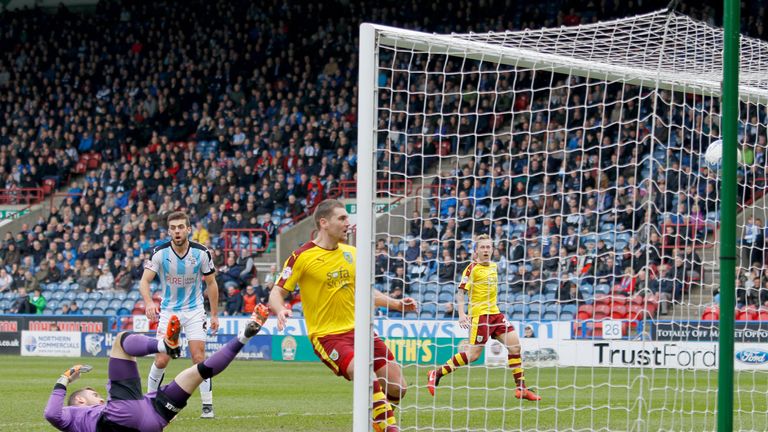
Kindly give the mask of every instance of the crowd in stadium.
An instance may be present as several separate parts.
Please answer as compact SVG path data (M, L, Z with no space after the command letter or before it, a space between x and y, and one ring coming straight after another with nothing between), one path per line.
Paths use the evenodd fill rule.
M0 292L27 291L44 297L46 287L57 284L81 291L128 291L136 287L147 252L165 238L164 215L185 208L195 224L193 240L212 246L227 314L244 313L267 294L275 275L255 275L252 257L223 249L223 229L262 227L273 241L278 231L290 226L344 180L353 180L356 171L357 29L360 19L437 32L502 30L578 24L627 14L620 1L590 2L575 9L565 0L552 9L521 0L487 1L484 9L462 0L438 4L394 1L334 7L320 3L246 2L100 2L94 13L76 14L61 8L55 15L34 10L2 14L0 23L0 183L8 190L53 184L71 194L46 217L3 240L1 249ZM593 88L577 82L572 93L551 97L531 91L527 100L507 99L506 103L553 116L514 120L509 140L476 138L495 130L489 116L453 118L440 132L451 139L418 143L407 137L429 120L410 113L380 138L380 164L392 173L388 180L402 179L415 168L436 170L424 211L413 215L407 241L384 242L377 250L377 280L393 295L409 294L432 283L455 284L471 258L470 235L487 232L494 239L503 295L536 295L576 305L606 289L631 295L644 289L678 299L702 273L695 249L717 219L713 179L690 153L701 144L696 116L667 100L656 110L675 109L685 127L670 132L664 149L649 146L648 100L618 105L603 118L579 101L617 100L621 87ZM437 170L438 154L466 154L472 148L479 158L447 170ZM604 131L576 131L577 122L616 124L619 117L638 119L631 127L609 127ZM515 91L536 88L537 81L530 79L503 82L501 88ZM415 107L393 94L382 93L381 106ZM748 33L763 36L762 20L749 18ZM559 127L568 132L547 143L543 136ZM73 304L60 298L49 313ZM395 89L404 77L383 77ZM435 109L423 99L418 110ZM505 16L493 5L516 11ZM764 158L764 148L758 147L754 159ZM433 313L453 315L450 306ZM709 15L707 8L686 13ZM15 306L5 296L8 311ZM658 182L643 181L652 175Z

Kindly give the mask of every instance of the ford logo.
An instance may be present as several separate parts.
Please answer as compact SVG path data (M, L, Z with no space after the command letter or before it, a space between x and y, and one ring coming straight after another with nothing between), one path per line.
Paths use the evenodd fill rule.
M762 364L768 362L768 353L763 351L755 350L743 350L736 353L736 359L743 363L752 364Z

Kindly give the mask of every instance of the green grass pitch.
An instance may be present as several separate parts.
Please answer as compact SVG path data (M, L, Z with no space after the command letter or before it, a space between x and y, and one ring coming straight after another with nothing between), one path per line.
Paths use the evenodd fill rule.
M714 430L715 423L717 371L687 371L591 368L527 368L526 375L529 386L535 387L544 399L537 403L516 400L511 383L511 374L503 369L476 367L460 369L442 381L435 399L425 389L427 367L406 366L405 372L411 387L397 415L404 430L479 430L682 430L691 431ZM214 381L215 420L199 420L199 395L193 395L188 406L167 430L188 432L205 431L350 431L351 425L352 385L335 376L320 363L288 363L237 361ZM0 431L28 431L51 430L41 415L56 376L68 366L83 360L59 358L30 358L0 356L3 396L0 405ZM738 373L737 378L735 430L766 430L768 426L768 373ZM89 384L103 393L106 376L106 359L87 359L96 369L73 385L75 389ZM168 372L173 375L190 364L183 359L171 364ZM150 359L141 359L139 368L143 379L149 370Z

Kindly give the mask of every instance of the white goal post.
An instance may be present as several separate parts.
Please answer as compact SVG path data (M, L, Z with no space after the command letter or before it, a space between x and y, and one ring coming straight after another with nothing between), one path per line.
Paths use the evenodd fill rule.
M711 309L717 286L717 197L708 212L706 199L695 199L680 211L682 196L717 181L716 169L700 162L707 145L718 137L723 35L722 30L673 11L661 11L582 26L534 30L459 34L431 34L372 24L360 25L358 106L357 247L353 421L354 432L370 431L374 324L373 287L391 287L394 279L433 313L409 315L378 310L381 320L405 319L418 325L441 315L445 287L436 274L397 275L390 264L384 275L377 273L376 253L386 253L387 264L403 259L412 223L429 218L439 221L438 234L460 217L461 195L445 214L441 193L449 179L488 178L488 184L505 182L495 172L523 184L524 215L497 223L490 215L499 203L491 196L470 215L472 234L501 225L504 241L554 241L562 251L567 229L549 237L539 222L578 213L576 251L565 253L561 264L522 279L534 282L540 291L515 291L518 281L511 268L529 267L529 262L513 264L499 281L499 307L513 323L549 320L574 322L572 336L594 342L605 317L627 342L614 342L618 348L634 342L651 351L661 349L661 342L645 340L657 322L697 322ZM608 393L631 399L632 392L640 391L637 401L624 407L604 407L599 389L583 382L578 368L598 369L583 358L559 365L575 368L566 395L554 406L525 405L531 424L509 420L505 405L520 408L519 401L504 399L501 406L466 408L461 418L435 422L438 405L425 395L426 371L442 363L433 359L431 363L406 366L410 389L396 412L402 430L503 430L508 427L583 430L652 430L656 427L693 430L714 428L715 405L693 401L707 392L695 383L716 381L716 371L682 367L670 373L668 365L636 364L623 369L607 368ZM765 135L768 98L768 43L742 36L740 82L742 145L767 155ZM585 226L591 212L588 194L603 197L603 187L618 191L617 181L637 193L621 201L644 218L622 226L610 211L600 207L593 226ZM765 420L764 376L751 375L740 389L752 405L742 405L735 427L750 430ZM630 248L629 279L614 274L607 283L585 265L597 243L604 240L612 261ZM563 284L572 281L589 303L589 317L581 320L582 307L568 309L559 294ZM747 172L742 200L750 215L766 220L766 209ZM453 396L470 399L474 381L489 387L490 374L472 372L465 386L444 388ZM577 392L582 390L605 415L594 416L586 426L577 417L586 413L576 406ZM618 155L615 162L600 152L604 138L618 146L630 140L637 157ZM577 193L575 208L565 184L570 174L579 186L590 180L595 188ZM456 257L471 246L473 236L456 237L447 256ZM557 371L544 397L557 400L561 373ZM616 294L628 279L626 302L616 307ZM589 132L599 137L597 150L585 146ZM547 178L540 188L528 179L539 171ZM677 343L703 347L703 341L685 336ZM539 368L525 382L547 381ZM439 237L431 246L435 255L446 247ZM739 264L743 272L751 271L751 254ZM523 175L510 171L514 163L524 164ZM376 251L379 240L397 247ZM659 283L677 287L665 296ZM568 168L571 157L579 159L579 169ZM676 257L690 270L677 272ZM682 396L658 396L665 388ZM585 96L574 106L570 100L575 93ZM744 216L739 218L739 236L746 226ZM578 263L579 268L564 269L568 260ZM462 166L469 166L470 177L462 174ZM599 313L606 300L608 316ZM637 239L643 250L634 256ZM468 419L472 416L485 417L480 423ZM544 262L547 258L534 256L533 262ZM669 177L679 182L673 190ZM456 278L444 285L455 287Z

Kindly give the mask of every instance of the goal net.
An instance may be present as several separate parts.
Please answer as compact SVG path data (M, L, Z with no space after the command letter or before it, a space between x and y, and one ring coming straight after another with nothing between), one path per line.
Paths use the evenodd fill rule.
M373 306L371 292L358 289L356 370L373 369L370 330L382 337L402 367L409 388L395 410L401 429L422 431L477 430L712 430L716 429L719 293L718 273L719 167L704 161L707 145L719 138L723 32L719 29L671 11L658 12L584 26L510 32L439 35L371 25L361 26L359 156L357 203L358 288L372 286L394 297L412 297L421 304L418 312ZM741 46L739 206L740 258L738 264L734 428L761 431L768 422L768 282L764 261L766 120L768 44L744 37ZM470 331L459 326L456 300L464 269L472 263L477 235L490 235L497 270L497 306L519 335L524 384L543 398L537 402L516 398L520 372L507 347L495 340L470 340ZM355 430L369 429L370 380L356 381ZM481 345L480 358L467 366L453 356ZM427 387L429 370L447 371L432 397ZM487 292L472 288L465 299Z

